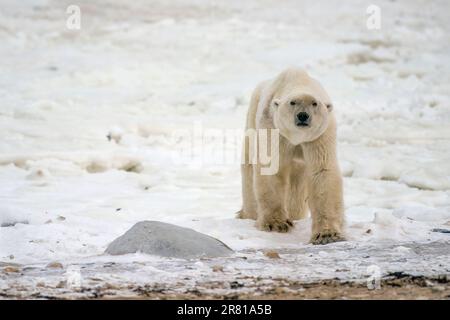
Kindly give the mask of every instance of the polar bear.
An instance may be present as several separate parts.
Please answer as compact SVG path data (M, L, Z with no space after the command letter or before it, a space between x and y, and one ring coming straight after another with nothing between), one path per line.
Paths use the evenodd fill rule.
M288 232L293 226L292 220L306 218L309 209L312 219L312 229L311 244L324 244L344 240L343 231L344 212L342 179L336 153L336 122L330 98L320 83L308 75L304 70L297 68L290 68L280 73L275 79L260 83L254 91L248 112L246 126L247 130L264 131L279 131L278 150L278 171L274 174L262 174L260 169L263 165L259 162L251 163L249 136L244 139L243 161L241 165L243 205L238 214L238 218L256 220L256 226L260 229L266 231Z

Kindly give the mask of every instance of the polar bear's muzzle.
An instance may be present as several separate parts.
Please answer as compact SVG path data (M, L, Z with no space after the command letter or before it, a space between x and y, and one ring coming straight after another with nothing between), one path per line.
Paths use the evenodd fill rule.
M310 125L310 119L311 119L310 115L306 112L300 112L296 115L295 120L295 122L296 126L301 127L306 127Z

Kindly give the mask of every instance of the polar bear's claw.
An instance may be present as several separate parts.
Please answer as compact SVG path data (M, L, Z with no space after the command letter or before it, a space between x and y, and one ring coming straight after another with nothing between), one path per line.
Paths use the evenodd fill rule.
M275 220L268 222L262 224L260 229L264 231L268 231L271 232L271 231L283 233L289 232L292 227L293 229L294 224L288 219L284 220Z
M320 232L314 235L311 239L311 243L315 245L323 245L335 242L344 241L345 239L340 233L336 232L324 231L326 232Z

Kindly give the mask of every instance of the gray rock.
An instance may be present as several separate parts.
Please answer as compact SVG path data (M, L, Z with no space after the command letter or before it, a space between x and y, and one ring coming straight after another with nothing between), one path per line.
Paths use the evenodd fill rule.
M165 257L180 258L188 259L204 257L220 257L227 256L234 253L229 247L219 240L193 230L166 223L155 221L143 221L137 223L123 235L112 242L106 249L106 253L113 255L119 255L139 252L149 254Z
M8 221L1 223L0 227L12 227L16 225L17 224L28 224L30 223L26 220L22 220L24 221Z
M439 228L436 228L431 230L433 232L442 233L446 233L450 234L450 230L446 229Z

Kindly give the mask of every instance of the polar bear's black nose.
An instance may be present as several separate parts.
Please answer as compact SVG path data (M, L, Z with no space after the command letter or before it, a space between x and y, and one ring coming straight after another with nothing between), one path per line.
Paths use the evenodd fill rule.
M309 118L309 114L305 112L301 112L297 114L297 118L301 123L305 123Z

